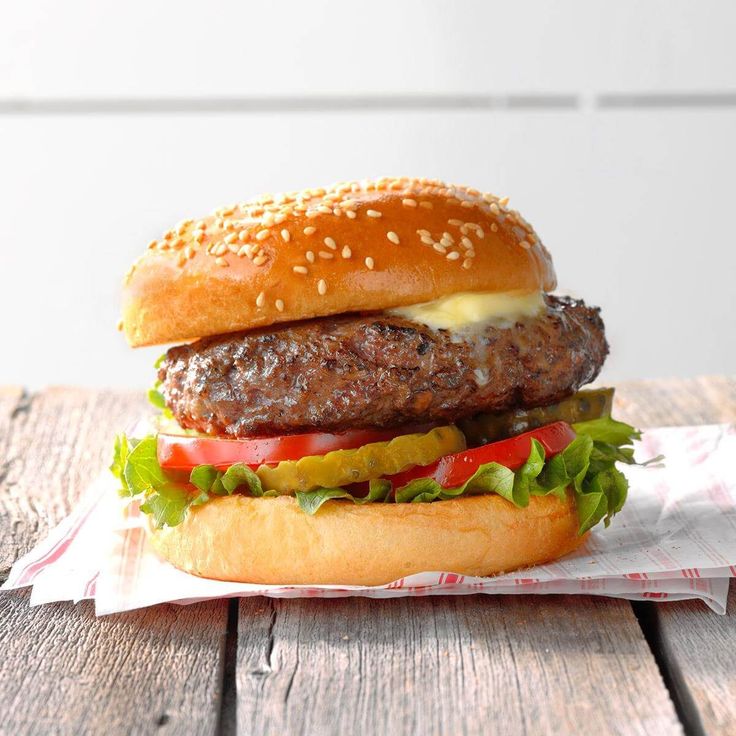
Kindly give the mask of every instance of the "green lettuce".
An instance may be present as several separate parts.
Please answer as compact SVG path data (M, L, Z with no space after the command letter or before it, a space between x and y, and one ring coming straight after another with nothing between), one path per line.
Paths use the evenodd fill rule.
M633 441L640 438L640 433L631 426L607 417L572 425L577 436L564 451L547 460L543 445L533 438L529 455L521 467L514 471L495 462L484 464L462 485L445 489L431 478L418 478L395 490L387 479L370 480L368 495L358 498L343 488L321 488L306 492L296 492L296 501L304 512L315 515L327 500L342 499L361 504L382 502L403 503L426 503L479 494L497 494L520 508L528 507L531 497L552 494L564 499L568 487L574 495L580 523L579 534L583 533L602 521L607 527L612 517L624 506L628 490L626 478L616 467L616 463L637 464L633 456ZM183 521L190 507L206 503L212 498L244 492L256 497L276 496L276 491L265 491L257 474L245 464L237 463L222 471L208 464L195 467L189 475L164 471L157 461L157 442L154 435L137 441L120 434L116 439L111 472L120 482L120 495L140 499L142 511L151 515L156 527L175 526Z
M164 417L168 419L173 419L173 414L166 404L165 398L161 390L162 382L157 379L152 387L147 392L147 397L150 404L155 408L159 409ZM167 356L165 352L154 362L154 367L157 371Z
M120 482L119 495L142 500L140 510L152 516L155 527L176 526L184 520L190 507L205 503L215 496L226 496L243 489L253 496L273 496L275 492L263 490L260 479L249 467L241 463L235 464L223 472L210 465L201 465L194 468L188 478L180 478L161 469L157 457L157 441L155 436L148 436L137 442L124 435L119 435L115 442L113 461L109 469Z

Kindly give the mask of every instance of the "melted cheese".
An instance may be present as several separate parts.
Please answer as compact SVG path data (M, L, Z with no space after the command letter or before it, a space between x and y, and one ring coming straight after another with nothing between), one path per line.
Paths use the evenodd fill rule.
M522 319L537 316L544 308L543 292L523 292L477 293L464 292L455 294L429 302L392 309L390 313L435 329L460 330L471 328L475 325L490 323L501 327L510 326L515 322Z

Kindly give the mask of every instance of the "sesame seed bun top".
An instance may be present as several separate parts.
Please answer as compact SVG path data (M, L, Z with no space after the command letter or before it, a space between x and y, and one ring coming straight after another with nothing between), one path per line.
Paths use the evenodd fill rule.
M167 343L304 319L356 311L374 311L424 302L458 292L550 291L557 285L551 257L529 224L501 198L472 189L432 180L401 177L341 183L334 186L260 197L251 201L220 209L206 218L185 221L156 240L125 276L122 327L131 346Z

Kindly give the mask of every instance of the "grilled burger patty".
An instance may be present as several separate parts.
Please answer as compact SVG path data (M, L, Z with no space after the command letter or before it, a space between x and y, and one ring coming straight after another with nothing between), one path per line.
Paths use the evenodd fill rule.
M389 314L355 315L317 319L276 328L210 337L169 350L158 371L166 401L181 426L210 434L237 437L394 426L419 422L450 422L479 412L537 407L557 402L597 376L608 351L599 309L570 298L546 295L546 312L506 328L490 326L467 333L433 329Z

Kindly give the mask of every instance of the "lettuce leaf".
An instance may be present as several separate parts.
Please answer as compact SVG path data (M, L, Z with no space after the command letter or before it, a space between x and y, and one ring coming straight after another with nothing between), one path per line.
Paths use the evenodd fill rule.
M632 442L640 437L640 432L631 426L607 417L572 425L577 435L567 449L547 460L543 446L533 438L529 455L523 465L515 471L494 462L483 465L462 485L446 489L431 478L418 478L395 490L387 479L371 480L366 497L356 497L344 488L323 488L295 494L297 503L304 512L315 515L327 500L344 499L359 504L387 502L404 503L426 503L456 498L464 495L497 494L520 508L527 507L532 496L552 494L564 499L569 487L573 492L580 522L579 533L583 533L602 521L607 527L612 517L624 506L628 490L626 478L616 467L616 463L635 464ZM211 465L197 465L184 480L162 470L157 459L157 441L154 435L136 441L120 434L115 440L114 455L110 470L121 483L120 495L142 499L141 510L151 515L155 526L175 526L183 521L190 507L203 504L214 498L243 492L255 497L277 496L276 491L265 491L257 474L247 465L236 463L223 472Z
M147 392L147 397L150 404L154 407L161 410L161 414L168 419L173 419L173 414L166 404L165 398L160 389L162 385L161 381L157 379L152 387ZM154 367L157 371L166 357L166 353L164 353L154 362Z

